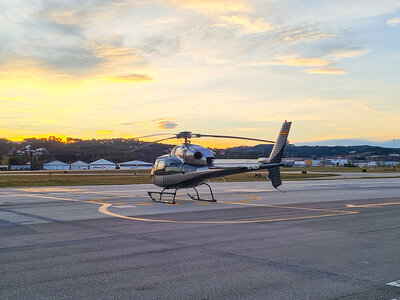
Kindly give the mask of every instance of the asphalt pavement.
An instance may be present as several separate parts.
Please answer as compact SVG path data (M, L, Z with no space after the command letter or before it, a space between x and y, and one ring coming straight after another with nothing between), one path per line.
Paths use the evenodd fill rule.
M147 191L157 189L150 185L16 188L0 189L0 299L76 298L185 299L400 299L400 254L400 179L396 178L285 182L280 192L273 189L268 182L233 183L212 183L218 203L192 201L182 190L178 196L177 205L154 203L147 197ZM202 188L205 198L207 190Z

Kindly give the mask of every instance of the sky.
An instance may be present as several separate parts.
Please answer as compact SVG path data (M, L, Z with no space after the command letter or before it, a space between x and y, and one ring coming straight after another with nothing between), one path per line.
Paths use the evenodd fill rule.
M84 1L14 0L0 2L0 137L16 140L33 137L115 138L189 130L197 133L235 135L274 140L282 122L289 119L293 124L289 138L291 143L311 143L315 141L357 139L377 141L400 139L400 0L321 0L317 1L305 0L90 0ZM243 141L208 141L204 144L222 147L243 144Z

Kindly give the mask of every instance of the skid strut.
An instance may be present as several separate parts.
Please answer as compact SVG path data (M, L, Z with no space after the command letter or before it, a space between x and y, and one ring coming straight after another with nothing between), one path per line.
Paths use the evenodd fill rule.
M171 204L176 204L175 199L177 191L180 188L178 187L173 191L175 192L166 192L164 191L168 188L164 188L161 192L158 192L148 191L148 195L149 195L153 202L157 202ZM172 195L172 201L166 201L162 199L163 194L164 195ZM159 196L158 199L153 196L153 194L155 194Z
M199 194L196 188L194 186L193 189L194 189L196 193L196 197L195 197L188 193L186 194L193 200L199 201L216 202L211 188L210 185L204 182L199 185L205 185L209 188L211 197L211 199L204 199L200 198Z

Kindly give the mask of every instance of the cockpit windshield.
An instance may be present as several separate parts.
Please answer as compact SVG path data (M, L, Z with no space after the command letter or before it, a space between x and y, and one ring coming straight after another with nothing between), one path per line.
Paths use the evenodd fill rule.
M153 173L157 175L162 175L174 173L178 173L182 171L182 161L178 158L171 156L167 157L164 157L157 159L152 172Z

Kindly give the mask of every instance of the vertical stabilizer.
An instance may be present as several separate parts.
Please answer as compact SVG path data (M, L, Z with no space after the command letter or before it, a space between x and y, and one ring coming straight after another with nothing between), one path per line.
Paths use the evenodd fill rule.
M287 141L288 136L292 122L287 122L285 121L282 126L277 139L270 155L269 163L280 163L282 159L283 154Z

